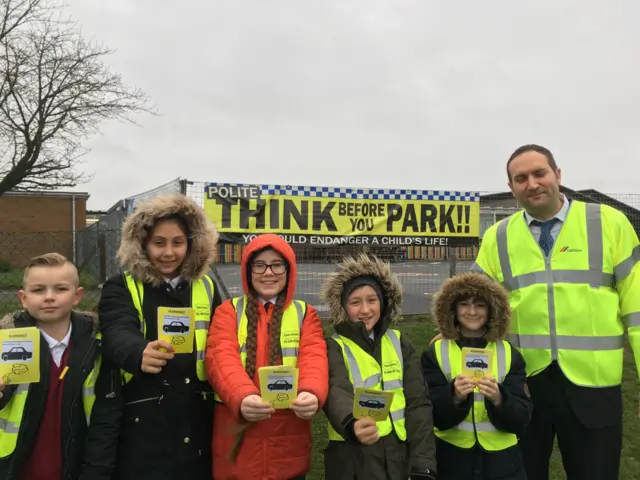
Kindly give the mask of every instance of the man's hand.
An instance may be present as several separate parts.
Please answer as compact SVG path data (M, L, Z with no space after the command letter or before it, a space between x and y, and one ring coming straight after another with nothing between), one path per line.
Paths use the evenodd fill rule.
M359 442L364 445L370 445L375 443L379 440L378 428L376 423L373 419L369 418L361 418L355 422L354 427L354 433Z
M145 373L156 374L160 373L163 367L166 365L167 361L174 358L173 347L167 342L161 340L157 340L149 343L143 352L141 368L141 371ZM167 351L161 351L161 349L165 349Z
M470 393L472 393L476 386L474 381L469 377L462 375L458 375L454 381L454 400L458 403L463 403L467 398Z
M260 396L253 394L255 395L250 395L244 398L241 404L241 412L246 421L255 422L269 418L275 411L268 403L264 402Z
M311 419L316 413L318 409L318 400L316 396L308 392L300 392L296 400L291 404L290 408L300 419L307 420Z
M497 380L493 377L486 376L478 382L478 386L479 390L496 408L500 407L502 401L502 397Z

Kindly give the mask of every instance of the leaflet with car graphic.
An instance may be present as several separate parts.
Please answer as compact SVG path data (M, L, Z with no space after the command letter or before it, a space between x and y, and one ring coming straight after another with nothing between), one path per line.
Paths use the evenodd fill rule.
M288 409L297 397L298 383L298 368L285 366L268 366L259 368L258 371L260 382L261 398L275 409Z
M493 350L485 349L479 349L466 347L462 349L462 375L463 375L473 378L476 382L486 376L492 376L493 354Z
M40 364L39 360L41 332L35 327L28 328L24 328L0 330L0 373L5 384L21 384L38 383L40 380Z
M389 414L394 394L392 391L384 391L369 389L362 387L356 387L354 394L354 405L353 414L356 419L369 417L377 422L386 420Z
M170 343L174 349L174 353L192 353L194 348L195 309L188 307L184 308L168 307L158 307L158 339Z

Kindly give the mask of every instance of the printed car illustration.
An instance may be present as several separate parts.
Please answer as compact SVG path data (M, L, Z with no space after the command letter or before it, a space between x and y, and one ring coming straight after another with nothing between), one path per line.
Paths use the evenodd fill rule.
M294 386L285 380L281 379L276 381L268 384L267 387L270 391L275 390L290 390Z
M189 326L183 324L182 322L178 321L172 321L171 323L163 326L163 331L166 333L184 333L188 331L189 330Z
M361 400L359 401L359 405L364 408L381 409L383 409L385 405L381 402L377 400L373 400L369 399L371 400Z
M466 366L469 368L488 368L488 364L481 359L477 358L474 359L466 362Z
M1 357L3 361L14 360L21 360L25 361L29 358L32 358L33 353L28 351L23 347L17 346L12 348L8 351L2 353Z

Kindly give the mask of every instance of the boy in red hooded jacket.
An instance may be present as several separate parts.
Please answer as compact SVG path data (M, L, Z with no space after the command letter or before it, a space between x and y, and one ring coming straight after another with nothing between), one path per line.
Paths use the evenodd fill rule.
M286 480L304 478L310 469L312 443L310 419L323 407L328 391L328 366L326 346L322 326L315 307L293 299L296 282L296 262L294 252L286 241L276 234L266 234L257 237L248 245L243 255L240 269L245 296L225 301L215 312L210 329L206 354L206 366L209 380L217 396L214 416L213 463L213 476L218 480L265 478ZM299 373L297 398L289 409L276 411L260 397L258 369L264 366L281 365L283 356L296 356ZM292 347L289 330L285 347L281 334L282 318L298 318L299 334L297 349ZM246 352L246 360L242 358L240 352Z

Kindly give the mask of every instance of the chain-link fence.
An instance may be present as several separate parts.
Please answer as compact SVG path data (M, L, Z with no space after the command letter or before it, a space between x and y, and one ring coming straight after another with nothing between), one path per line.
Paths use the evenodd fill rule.
M206 184L177 179L153 190L120 201L95 223L76 234L74 251L73 233L69 232L21 233L0 232L0 313L20 307L17 296L22 280L22 268L31 257L56 250L76 262L85 292L84 308L92 308L99 298L101 285L105 279L120 272L116 257L120 241L121 224L137 203L161 193L180 192L192 197L202 206ZM477 254L478 247L380 247L353 245L330 247L318 247L294 245L298 264L297 297L317 307L321 313L328 311L319 298L321 286L340 260L346 255L367 251L391 262L403 286L404 295L403 312L407 314L425 313L430 310L430 298L447 278L470 268ZM242 293L239 265L245 246L220 243L212 272L224 295L236 296ZM592 190L575 191L563 187L564 194L573 199L610 205L625 213L640 235L640 195L605 194ZM482 192L480 199L480 230L481 236L488 227L520 209L511 193Z

